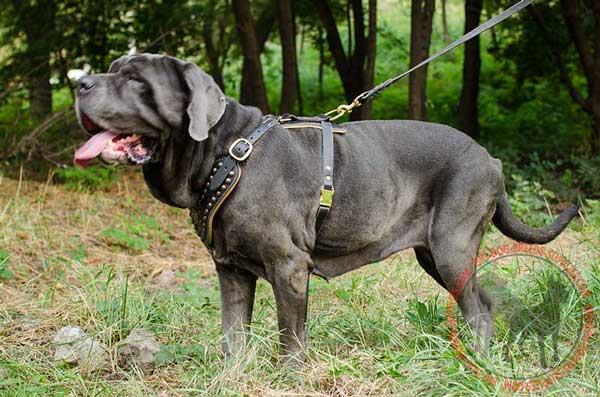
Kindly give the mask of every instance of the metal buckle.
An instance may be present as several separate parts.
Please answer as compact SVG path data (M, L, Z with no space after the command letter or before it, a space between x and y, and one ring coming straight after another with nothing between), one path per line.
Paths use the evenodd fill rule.
M243 161L248 158L251 153L253 149L253 146L251 142L245 138L240 138L235 141L232 144L229 149L229 155L233 158L238 161ZM244 142L247 146L248 144L248 150L245 154L241 156L236 156L238 155L234 154L233 150L237 144Z
M323 187L320 192L320 205L323 206L327 207L331 207L332 205L333 198L335 191L333 188L330 189Z

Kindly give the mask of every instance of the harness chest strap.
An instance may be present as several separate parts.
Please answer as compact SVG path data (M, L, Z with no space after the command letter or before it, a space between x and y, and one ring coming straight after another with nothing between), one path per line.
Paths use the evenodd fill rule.
M280 117L270 115L265 117L261 124L246 137L237 139L230 147L228 155L221 157L215 161L208 180L205 184L202 194L195 208L190 209L190 213L196 232L207 247L211 247L213 239L212 228L214 218L219 209L236 187L241 177L241 168L239 164L248 158L253 149L253 145L269 130L276 125L280 124L283 128L316 128L322 130L323 166L323 186L321 190L319 208L317 214L316 227L317 233L330 210L332 203L334 191L333 186L333 133L345 133L345 129L338 126L334 127L327 119L302 118L294 116Z
M334 164L334 137L332 124L327 120L321 121L322 131L322 147L323 169L323 174L324 178L322 187L320 193L320 197L319 208L317 213L316 230L318 234L323 223L323 222L329 213L331 208L334 194L333 176Z

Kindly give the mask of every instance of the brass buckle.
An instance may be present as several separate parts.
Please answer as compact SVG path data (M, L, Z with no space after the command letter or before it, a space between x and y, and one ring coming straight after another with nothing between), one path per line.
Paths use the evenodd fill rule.
M331 190L323 187L320 192L320 205L322 206L331 207L332 205L333 198L335 191L333 188Z
M245 138L240 138L235 141L232 144L229 149L229 155L233 158L238 161L243 161L248 158L252 151L253 150L253 146L251 142ZM243 155L242 156L238 156L234 154L233 150L237 144L243 142L247 144L249 148L247 152Z

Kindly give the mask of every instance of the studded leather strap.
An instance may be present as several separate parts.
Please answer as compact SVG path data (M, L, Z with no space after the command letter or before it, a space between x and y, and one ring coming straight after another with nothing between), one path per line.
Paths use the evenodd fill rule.
M207 248L211 247L213 239L212 228L215 215L226 199L234 190L241 177L241 169L240 164L249 156L253 149L253 144L259 140L264 134L279 122L279 117L268 115L263 120L259 126L250 133L247 137L236 140L229 148L229 154L218 159L213 165L209 179L205 184L202 195L195 207L190 210L190 215L196 231L204 243Z

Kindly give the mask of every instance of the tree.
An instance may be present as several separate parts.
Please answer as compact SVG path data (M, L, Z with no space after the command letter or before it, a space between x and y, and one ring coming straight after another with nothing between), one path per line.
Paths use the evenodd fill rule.
M26 85L29 91L30 113L33 118L40 119L49 115L52 110L52 94L50 82L51 72L50 57L53 41L56 7L54 0L50 0L42 2L28 0L24 1L12 0L12 4L16 12L16 24L17 30L25 34L27 46L23 59L29 71L26 75Z
M572 76L572 72L565 57L566 50L556 38L556 33L548 28L544 14L537 6L531 6L527 8L541 32L546 45L550 50L561 81L571 97L591 119L593 128L592 145L592 152L596 155L600 154L600 1L593 1L588 3L575 0L560 0L560 11L568 32L569 44L575 48L577 62L585 80L585 87L578 86Z
M216 0L209 0L206 6L201 8L202 28L202 34L207 61L209 66L208 71L222 90L225 92L225 83L223 77L223 70L232 42L232 35L229 28L230 20L229 13L224 8L223 3Z
M268 0L260 9L260 14L255 25L250 11L248 11L248 18L247 23L252 25L252 29L254 32L257 53L253 56L249 58L245 56L242 63L242 81L240 85L240 102L246 104L257 106L264 112L268 112L268 106L266 94L259 94L265 98L257 100L256 95L256 87L260 84L255 80L257 66L256 61L260 64L260 54L262 54L263 50L275 23L275 6L272 0ZM240 44L243 41L250 45L248 37L240 38ZM239 35L240 31L236 15L236 25ZM244 46L242 43L242 54L244 53ZM263 82L262 73L262 65L260 75ZM259 106L257 102L261 102L264 104ZM242 0L247 4L247 0Z
M458 113L458 125L461 130L474 138L479 138L478 106L477 104L479 89L479 81L481 65L480 48L480 44L479 35L465 43L464 51L462 88ZM465 33L474 29L479 25L482 9L483 0L465 0Z
M447 15L447 0L441 0L441 6L442 14L441 18L443 34L444 40L447 45L451 42L450 37L448 26Z
M347 103L351 102L357 95L371 87L373 81L376 52L376 0L370 0L368 6L369 23L368 36L365 35L364 12L361 0L349 0L348 12L351 8L353 19L353 25L348 26L349 32L353 30L354 34L349 36L352 40L348 45L348 50L344 51L334 14L327 0L317 0L315 4L325 31L330 52L334 60L335 66L340 77ZM370 117L370 104L356 109L351 115L351 120L358 120Z
M296 50L295 29L295 25L293 13L293 4L292 0L278 0L278 12L279 30L282 49L282 65L283 69L282 78L282 84L280 106L280 113L294 113L294 106L298 92L298 72Z
M433 17L435 6L435 0L412 0L411 7L411 27L410 50L410 67L414 66L428 57L430 45L432 29ZM411 73L409 79L409 118L417 120L426 120L426 89L427 65Z

